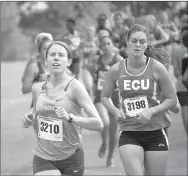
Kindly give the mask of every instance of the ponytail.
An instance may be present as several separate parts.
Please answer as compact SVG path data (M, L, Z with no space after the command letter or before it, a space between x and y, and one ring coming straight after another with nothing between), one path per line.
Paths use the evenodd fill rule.
M154 58L155 54L155 48L153 46L149 45L148 45L144 53L145 56Z

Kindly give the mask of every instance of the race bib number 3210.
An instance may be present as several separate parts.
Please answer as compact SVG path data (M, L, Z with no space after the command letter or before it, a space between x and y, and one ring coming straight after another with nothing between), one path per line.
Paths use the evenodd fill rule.
M131 117L135 117L136 116L145 109L146 109L150 106L148 106L148 101L146 96L139 96L141 97L128 98L124 100L124 104L126 112L127 115Z
M42 139L53 141L62 141L63 139L63 128L62 119L58 119L49 117L42 116L38 116L37 118L39 127L38 137Z

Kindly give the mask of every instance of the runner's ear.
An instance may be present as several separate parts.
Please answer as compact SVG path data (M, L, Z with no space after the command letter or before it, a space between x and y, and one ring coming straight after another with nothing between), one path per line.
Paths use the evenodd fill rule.
M68 59L68 67L70 67L72 63L72 59Z

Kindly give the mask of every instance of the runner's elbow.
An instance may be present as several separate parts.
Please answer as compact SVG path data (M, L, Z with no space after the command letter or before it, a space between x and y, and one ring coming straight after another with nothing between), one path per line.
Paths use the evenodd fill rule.
M31 89L27 88L29 87L22 86L22 90L21 88L22 94L26 94L31 92Z
M104 125L102 121L103 120L101 120L98 126L98 130L96 131L102 132L104 127Z

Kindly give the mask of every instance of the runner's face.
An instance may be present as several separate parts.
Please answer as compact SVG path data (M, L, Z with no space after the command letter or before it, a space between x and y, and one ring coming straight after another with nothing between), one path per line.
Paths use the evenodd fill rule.
M113 51L113 45L111 39L106 37L107 38L104 38L101 42L101 48L104 53L109 53Z
M41 47L40 52L43 58L46 58L46 53L48 46L52 43L49 41L47 41L43 43Z
M70 60L68 59L68 55L67 51L63 46L56 44L54 44L49 50L47 57L47 60L46 60L48 68L50 72L56 72L60 73L64 72L67 68L69 65L70 67Z
M133 32L130 37L128 41L128 45L127 49L129 54L136 56L140 56L144 55L144 53L147 47L147 34L145 32L139 31L135 31L137 32Z

